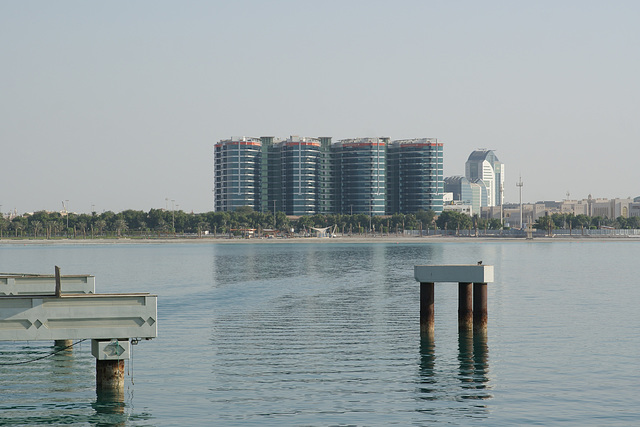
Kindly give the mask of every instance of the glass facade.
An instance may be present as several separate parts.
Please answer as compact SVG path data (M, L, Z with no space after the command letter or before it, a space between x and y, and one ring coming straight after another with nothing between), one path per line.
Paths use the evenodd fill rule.
M241 206L249 206L260 212L282 212L293 216L335 213L377 215L408 213L431 209L438 213L442 211L444 184L442 173L443 144L432 138L401 140L390 143L388 138L368 138L346 139L333 144L330 137L313 138L292 136L285 140L268 137L255 138L237 137L217 142L214 149L214 211L232 211Z
M288 215L312 215L318 213L319 197L319 182L318 178L320 162L321 147L320 140L313 138L304 138L293 136L279 144L281 180L281 198L283 202L283 212Z
M214 148L214 211L231 211L243 206L248 206L254 209L258 207L260 193L259 189L260 175L261 141L255 138L237 137L218 142Z
M331 137L319 137L321 146L320 149L319 174L318 173L319 187L318 191L319 199L319 213L324 214L328 214L337 213L338 200L337 181L335 159L335 154L331 144Z
M434 138L419 138L421 139L398 140L392 142L388 148L388 179L387 184L389 196L387 210L389 214L398 213L408 214L423 210L432 210L438 213L442 212L444 187L443 174L443 144Z
M504 166L498 159L493 150L487 150L481 149L472 152L469 157L465 165L465 174L467 179L472 182L478 180L482 180L487 188L488 192L488 204L482 206L499 206L503 204L504 176Z
M386 210L386 148L389 138L361 138L342 140L335 145L336 153L336 159L339 163L340 173L340 213L348 214L384 215Z

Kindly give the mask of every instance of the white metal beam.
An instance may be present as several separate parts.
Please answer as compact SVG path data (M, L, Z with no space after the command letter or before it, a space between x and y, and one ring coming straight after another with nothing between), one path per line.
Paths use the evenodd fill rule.
M130 338L155 338L157 334L157 295L139 294L80 294L56 296L10 296L0 297L0 341L29 340L97 339Z
M17 275L0 275L0 296L7 295L55 295L55 275ZM66 275L61 277L61 287L62 293L75 294L82 293L91 294L95 294L95 276L87 275Z
M494 281L494 269L492 265L436 265L414 266L414 276L416 281L423 283L450 282L465 283L489 283Z

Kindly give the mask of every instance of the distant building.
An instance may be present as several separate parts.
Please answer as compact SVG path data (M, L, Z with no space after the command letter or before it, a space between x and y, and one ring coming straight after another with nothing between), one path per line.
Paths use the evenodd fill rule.
M471 182L475 182L480 179L487 187L488 195L488 200L486 205L482 204L482 206L499 206L503 204L504 176L504 166L498 159L493 150L487 150L481 149L472 152L469 157L465 165L465 177Z
M259 138L233 137L230 139L221 141L214 146L214 211L232 211L243 206L257 207L260 193L258 187L260 180L259 168L262 144Z
M472 214L480 213L481 206L487 206L489 199L488 189L483 181L478 179L473 182L469 181L466 177L460 176L445 177L444 184L445 191L453 193L453 200L460 203L470 205Z
M334 146L336 166L336 177L339 184L339 201L340 213L349 214L384 215L386 211L386 155L389 138L358 138L340 140Z
M443 172L443 144L435 138L421 138L415 139L395 140L389 144L387 152L387 213L414 213L420 210L432 210L438 213L442 212L444 187Z
M292 136L285 140L277 142L271 146L268 154L269 171L274 180L269 187L271 191L271 197L285 214L298 216L303 215L312 215L319 212L319 181L321 146L319 138Z
M640 216L640 203L631 202L631 199L615 199L593 198L590 195L588 199L578 200L548 201L543 201L535 203L526 203L522 205L523 211L523 223L532 223L543 216L557 214L571 214L576 216L583 215L590 217L600 217L614 219L621 216L626 218L634 216ZM505 226L509 226L513 228L521 228L519 217L519 204L504 204L502 207L502 215L504 216ZM501 208L495 207L481 207L480 217L489 219L494 218L499 219L501 214Z
M464 203L456 202L454 202L450 204L445 204L443 207L443 211L454 211L456 212L465 214L469 216L473 216L472 207L471 205Z
M408 213L431 209L438 213L442 211L444 184L443 175L443 144L434 138L407 139L390 142L387 137L344 139L332 144L332 137L301 137L295 135L283 140L268 135L260 138L236 137L219 141L214 147L214 211L230 211L246 206L261 212L282 212L292 216L339 213L346 214L386 215L399 212Z

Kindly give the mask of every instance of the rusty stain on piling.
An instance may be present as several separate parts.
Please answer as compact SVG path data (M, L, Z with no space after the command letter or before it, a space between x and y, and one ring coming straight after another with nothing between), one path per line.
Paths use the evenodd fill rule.
M420 283L420 325L422 334L432 335L434 332L434 283L430 283Z
M125 364L124 360L96 360L96 390L111 390L116 391L124 388L124 370Z
M488 319L487 300L487 283L473 283L473 330L479 332L486 331Z
M459 299L458 312L459 330L471 330L473 327L473 302L472 283L459 283Z

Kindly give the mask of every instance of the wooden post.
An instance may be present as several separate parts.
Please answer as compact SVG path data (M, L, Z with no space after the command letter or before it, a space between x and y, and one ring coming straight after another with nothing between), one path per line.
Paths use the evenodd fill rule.
M432 335L434 332L434 283L424 282L420 282L420 326L422 334Z
M488 318L487 305L487 283L473 283L473 328L474 332L481 332L486 331Z
M124 360L100 360L96 359L96 389L99 393L103 391L110 392L119 392L124 390L124 368L125 364Z
M472 283L459 283L459 299L458 312L459 330L473 330L473 302Z
M55 266L55 296L60 298L62 293L61 288L61 281L60 268L57 266Z

